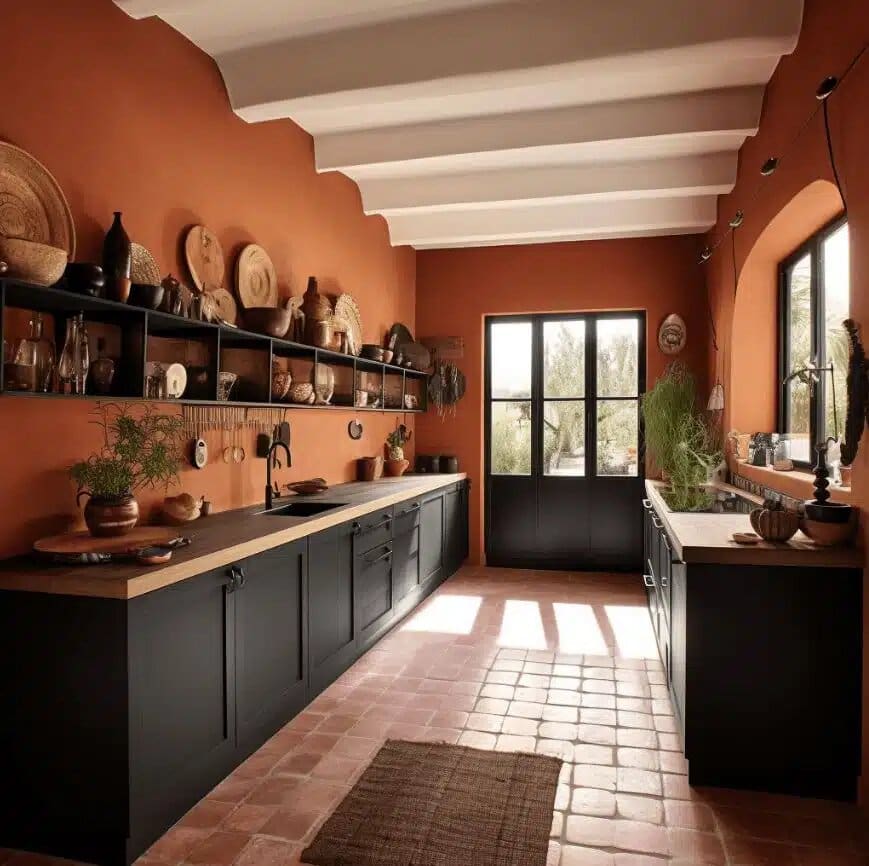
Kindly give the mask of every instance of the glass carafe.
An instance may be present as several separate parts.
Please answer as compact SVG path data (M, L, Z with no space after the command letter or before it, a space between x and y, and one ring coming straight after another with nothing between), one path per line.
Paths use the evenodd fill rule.
M80 316L76 316L66 320L66 331L64 345L58 363L58 389L61 394L76 394L77 369L78 370L77 360L79 352L79 328Z
M34 390L40 392L47 392L51 390L55 366L55 351L53 343L43 335L43 319L41 313L36 313L30 323L30 335L19 342L15 359L15 363L34 367Z
M79 349L77 359L76 393L80 395L86 394L86 389L88 377L90 370L90 358L89 337L86 324L81 320L79 323Z

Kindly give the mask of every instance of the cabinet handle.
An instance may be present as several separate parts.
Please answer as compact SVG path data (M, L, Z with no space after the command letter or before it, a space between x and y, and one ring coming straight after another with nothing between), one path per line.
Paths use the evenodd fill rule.
M385 553L374 559L365 559L366 565L372 565L390 557L391 557L392 553L391 549L387 549Z
M648 499L643 499L642 502L643 507L647 509L651 509L652 505L651 501Z
M417 502L410 507L406 509L401 513L404 515L406 515L418 510L419 510L421 504Z
M358 535L361 531L361 524L357 521L353 521L352 528L353 534Z
M238 566L232 566L230 570L230 579L228 592L233 592L244 587L246 583L246 576L242 567Z
M663 525L659 518L654 514L651 518L653 524L657 529L661 530L663 527Z
M643 580L646 587L651 589L655 589L655 581L653 576L649 574L642 574Z
M367 528L366 531L367 532L373 531L382 527L390 525L392 521L392 517L388 516L383 520L379 523L374 525Z

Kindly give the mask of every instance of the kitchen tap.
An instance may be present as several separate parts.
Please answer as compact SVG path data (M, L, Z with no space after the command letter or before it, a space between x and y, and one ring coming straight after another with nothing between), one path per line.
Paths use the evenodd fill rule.
M286 453L288 467L292 465L292 457L290 449L287 443L282 440L278 439L273 441L268 450L266 457L267 476L265 490L265 510L271 510L273 503L273 498L275 494L272 485L272 479L271 475L272 467L272 459L276 450L282 448Z

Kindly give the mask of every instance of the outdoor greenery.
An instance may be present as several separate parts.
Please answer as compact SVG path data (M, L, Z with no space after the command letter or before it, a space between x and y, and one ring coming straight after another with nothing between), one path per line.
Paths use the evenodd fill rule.
M653 459L670 484L662 494L670 507L676 510L698 510L707 507L709 498L702 486L707 480L709 473L721 460L720 431L696 407L696 385L693 377L682 362L673 362L641 401L645 427L646 443Z
M169 486L178 479L182 422L181 416L159 414L150 406L146 406L139 417L134 417L128 405L100 404L93 412L98 418L92 422L101 427L104 445L99 452L73 465L68 472L80 491L85 490L98 497L118 497L143 487Z

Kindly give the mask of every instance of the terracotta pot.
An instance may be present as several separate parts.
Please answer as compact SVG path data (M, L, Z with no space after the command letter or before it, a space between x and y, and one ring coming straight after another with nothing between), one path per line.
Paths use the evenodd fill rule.
M379 456L375 457L368 457L362 458L357 461L358 473L358 480L363 481L373 481L380 477L383 471L384 462L382 457Z
M84 509L84 518L89 531L94 537L111 537L125 535L135 527L139 518L139 508L138 503L134 496L129 493L116 497L94 496L88 491L81 491L76 498L78 503L83 495L90 497Z
M789 540L796 532L799 527L799 515L794 511L758 508L751 511L749 516L752 527L765 541L782 542Z
M406 459L387 459L384 464L384 472L386 476L393 477L402 476L409 466L409 461Z

